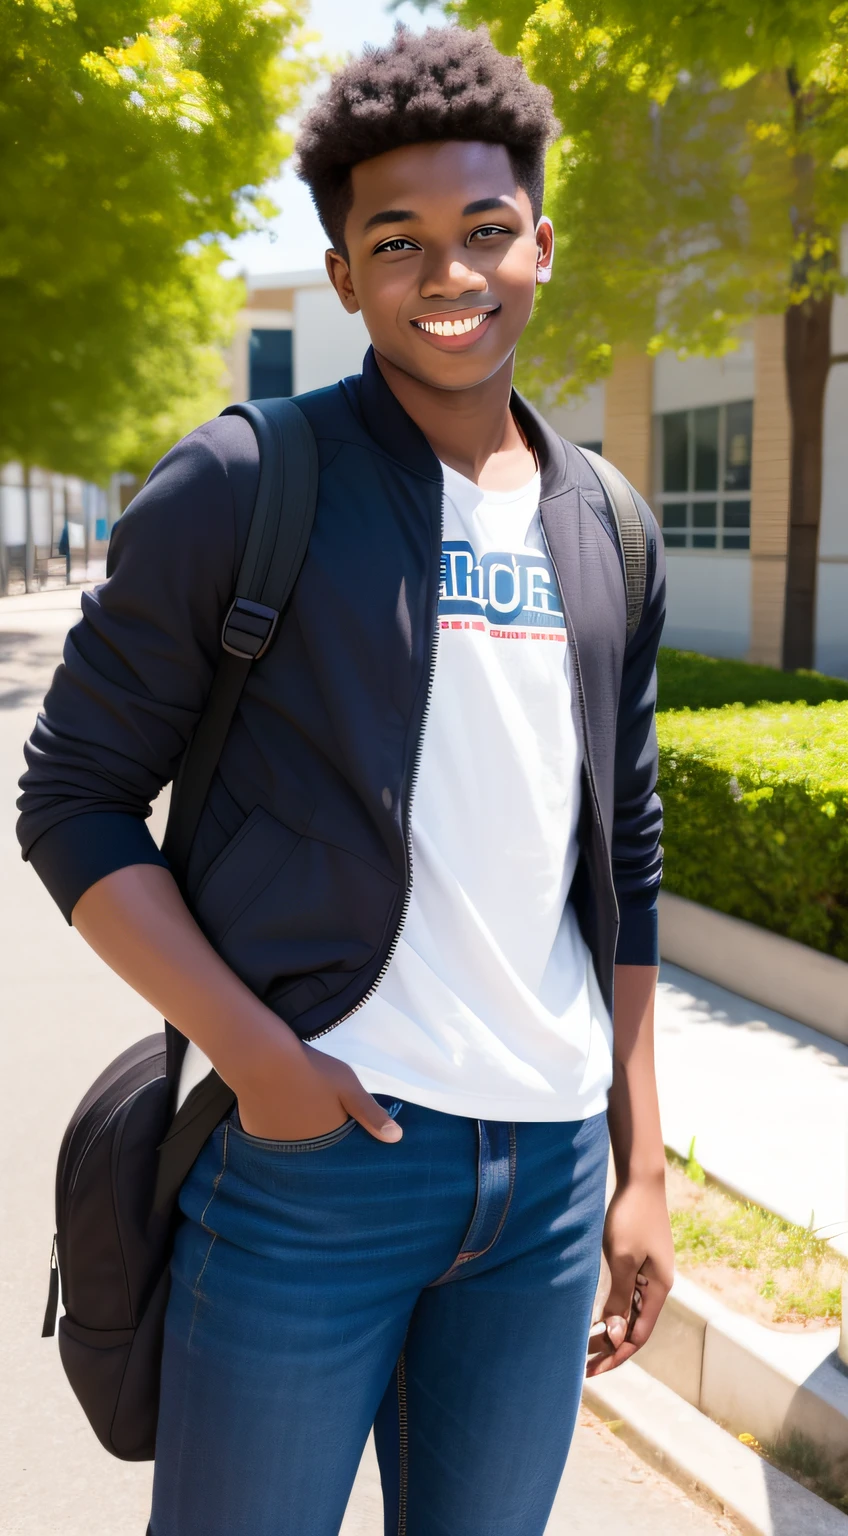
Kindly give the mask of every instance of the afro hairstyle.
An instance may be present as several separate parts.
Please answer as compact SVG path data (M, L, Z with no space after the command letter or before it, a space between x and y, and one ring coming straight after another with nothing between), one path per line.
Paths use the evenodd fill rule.
M542 210L545 152L559 130L548 89L529 80L521 60L499 53L484 26L471 31L455 26L430 28L418 37L399 24L389 46L369 49L334 75L328 88L304 118L297 140L297 172L308 186L324 228L335 249L346 255L344 225L352 203L351 169L359 163L400 147L449 140L476 141L500 144L506 147L518 184L526 190L537 220Z

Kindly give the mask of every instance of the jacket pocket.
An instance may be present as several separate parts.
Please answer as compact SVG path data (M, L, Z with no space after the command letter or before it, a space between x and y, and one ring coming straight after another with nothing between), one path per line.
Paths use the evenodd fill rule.
M194 904L196 916L220 955L254 991L285 1019L298 1015L310 1004L339 994L381 946L398 893L398 884L355 853L324 840L295 832L261 809L256 809L215 861L201 883Z
M194 903L195 915L216 943L220 945L230 927L284 867L299 842L299 836L257 806L207 870L199 886Z

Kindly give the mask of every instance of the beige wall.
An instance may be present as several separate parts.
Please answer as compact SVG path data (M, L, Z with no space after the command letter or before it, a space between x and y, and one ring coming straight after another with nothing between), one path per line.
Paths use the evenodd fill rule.
M696 595L715 609L720 635L692 634L681 641L718 654L739 654L740 639L750 622L748 659L779 667L781 659L788 520L790 427L785 378L782 316L765 316L753 324L753 358L747 344L733 361L741 377L719 381L711 377L721 365L715 362L703 366L705 391L715 400L753 395L755 402L752 454L751 555L744 577L750 569L750 589L743 603L738 584L743 574L741 560L709 571L703 557L669 554L669 594L670 618L677 598L682 600L692 628ZM656 372L650 358L622 352L617 355L606 389L604 453L649 500L653 488L651 469L652 415L656 393L658 409L674 409L669 393L682 399L680 384L697 382L698 362L685 363L663 358ZM733 612L720 610L722 597L731 599ZM715 583L719 575L726 577L720 593ZM677 639L673 622L666 638Z
M651 494L651 458L653 391L653 360L643 355L623 351L616 353L612 370L605 387L605 415L603 437L603 453L647 500Z
M291 311L293 307L295 290L291 287L258 288L249 292L246 303L246 308L250 310L278 310Z
M295 392L300 393L334 384L346 375L359 373L370 340L360 313L348 315L328 281L322 286L302 287L296 294L294 304L293 364Z
M754 324L754 347L755 361L751 517L751 568L752 572L750 661L776 666L781 664L789 504L790 424L785 377L783 316L762 316Z

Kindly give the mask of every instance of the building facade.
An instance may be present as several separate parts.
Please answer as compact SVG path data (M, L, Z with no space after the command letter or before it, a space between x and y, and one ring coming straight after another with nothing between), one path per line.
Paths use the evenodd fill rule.
M9 462L0 468L0 596L23 590L30 591L69 580L80 581L103 574L110 527L122 509L118 476L109 491L75 477L59 475Z
M601 449L651 502L664 528L669 567L667 645L780 666L788 523L790 430L783 356L783 327L780 315L758 319L739 339L738 349L719 359L618 355L610 378L575 405L545 412L554 427L572 441ZM347 316L322 269L252 278L230 360L233 399L304 392L358 371L369 340L360 316ZM848 365L832 367L826 402L823 501L818 573L816 667L833 675L848 677ZM848 354L848 300L839 297L834 304L833 353Z

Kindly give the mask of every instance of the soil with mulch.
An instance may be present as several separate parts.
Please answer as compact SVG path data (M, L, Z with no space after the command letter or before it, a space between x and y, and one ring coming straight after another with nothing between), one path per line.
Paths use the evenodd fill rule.
M675 1242L677 1268L731 1308L783 1333L839 1327L842 1277L848 1264L816 1235L735 1198L707 1181L696 1162L668 1159L666 1189Z

